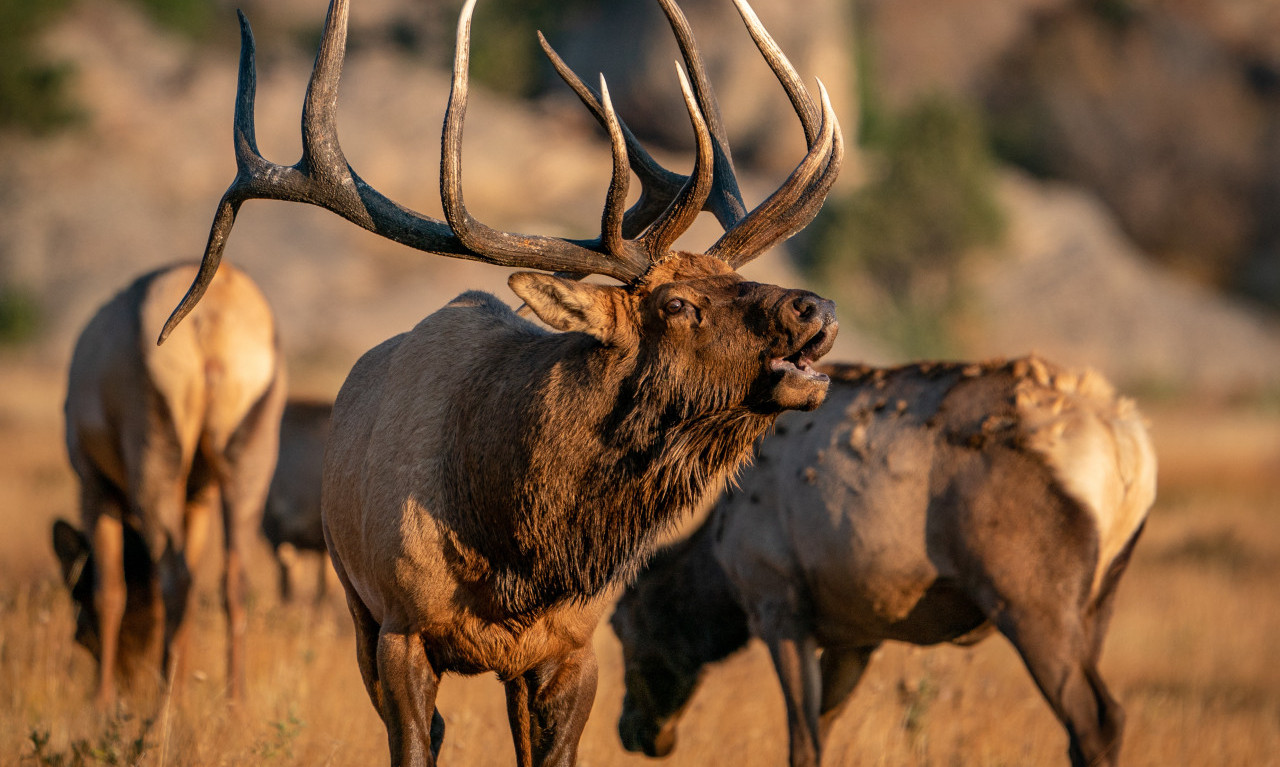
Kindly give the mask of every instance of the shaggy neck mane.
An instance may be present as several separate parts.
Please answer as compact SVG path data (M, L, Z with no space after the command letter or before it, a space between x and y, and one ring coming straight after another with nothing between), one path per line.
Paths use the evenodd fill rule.
M507 486L474 488L463 507L475 516L460 521L459 541L485 561L474 573L485 583L496 614L531 616L558 603L595 597L612 584L631 579L656 537L693 509L749 459L751 444L772 425L775 415L757 413L740 404L730 404L724 388L678 376L594 344L590 352L563 356L532 389L521 434L504 437L511 446L505 454Z

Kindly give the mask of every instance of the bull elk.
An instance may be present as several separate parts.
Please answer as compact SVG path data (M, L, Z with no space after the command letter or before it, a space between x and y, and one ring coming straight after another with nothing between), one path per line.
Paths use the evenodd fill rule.
M87 324L74 347L65 406L67 452L79 480L82 531L60 520L53 527L54 546L77 610L76 637L99 661L96 701L105 708L115 699L117 669L127 682L162 637L164 669L176 686L184 658L191 576L219 510L226 553L222 586L227 618L228 686L232 700L241 698L244 687L244 630L243 552L258 523L275 461L285 381L272 313L256 285L241 271L229 268L210 284L207 299L163 348L151 344L169 310L198 271L194 264L163 268L144 275L103 305Z
M829 369L832 390L820 410L778 419L777 434L759 443L756 462L690 537L658 553L619 600L611 622L623 645L626 691L618 730L626 748L659 757L673 749L680 712L695 690L701 668L741 648L753 634L766 642L782 686L787 710L792 766L818 765L822 737L843 709L878 645L889 640L921 644L977 641L994 626L1012 642L1068 735L1073 766L1116 764L1124 717L1096 668L1118 585L1155 494L1155 459L1145 427L1132 402L1119 397L1097 373L1076 374L1031 356L1002 364L920 364L891 369L845 366Z
M263 512L261 530L274 551L279 577L280 600L287 602L292 598L292 579L290 570L298 552L313 552L321 555L315 597L317 603L325 597L330 573L322 528L320 495L323 458L332 412L331 403L290 399L285 406L280 427L278 458Z
M358 663L369 695L385 724L393 764L434 764L445 728L435 702L441 674L495 672L504 684L518 764L571 765L594 697L597 665L589 643L611 586L631 576L653 538L720 485L748 456L751 444L786 409L814 409L825 396L829 378L811 367L834 344L834 304L809 292L746 281L734 270L811 221L837 174L844 150L826 91L817 103L744 0L735 0L749 32L788 95L804 130L809 150L790 177L755 210L744 210L720 116L688 23L673 0L659 0L678 41L688 75L678 69L698 148L688 177L658 166L617 118L602 80L599 92L583 84L542 40L551 62L610 135L613 165L598 239L579 241L495 231L471 217L462 203L460 158L473 0L460 13L451 97L444 121L440 187L446 222L414 213L378 194L350 169L336 140L335 97L346 35L347 1L332 0L303 110L304 157L295 167L276 166L257 154L253 131L254 68L252 35L242 16L242 54L235 123L238 173L216 214L200 277L169 322L170 330L196 302L219 261L238 207L244 199L266 197L319 204L382 236L437 254L562 273L514 272L508 286L554 333L525 320L489 293L466 292L411 329L373 348L356 363L337 397L325 461L322 500L325 538L356 627ZM727 230L705 253L672 252L672 244L704 208ZM644 187L635 206L624 211L632 171ZM614 278L622 285L577 282L585 273Z

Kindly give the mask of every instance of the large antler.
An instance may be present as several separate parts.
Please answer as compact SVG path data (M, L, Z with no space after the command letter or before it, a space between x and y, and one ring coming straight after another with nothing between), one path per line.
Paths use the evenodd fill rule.
M718 105L688 21L673 0L658 0L671 26L692 81L697 103L710 129L714 150L715 184L703 208L714 215L727 232L708 252L724 257L737 268L777 242L799 231L813 219L837 176L843 156L843 141L823 90L823 109L816 106L796 71L745 0L733 1L751 36L790 99L804 129L809 155L787 183L751 213L752 223L740 236L728 237L747 217L733 168L731 155ZM674 197L687 177L664 168L648 153L625 125L621 126L633 173L644 181L644 193L625 217L624 231L634 233L643 230ZM557 72L602 124L607 123L600 95L578 78L539 32L541 47ZM831 134L829 141L823 135L823 125L830 122ZM772 220L776 227L766 225Z
M470 29L475 0L467 0L460 14L451 93L443 128L440 185L446 222L415 212L385 197L359 177L346 160L337 139L336 97L345 51L349 0L332 0L305 100L302 119L303 155L294 166L282 166L264 159L257 148L254 121L256 82L254 39L246 17L239 13L242 43L234 123L237 175L219 203L197 278L163 327L159 344L198 303L217 269L241 202L256 198L305 202L326 208L379 235L426 252L507 266L579 274L598 273L627 283L639 280L705 208L715 213L727 232L709 251L736 267L803 227L815 214L837 173L843 153L839 130L824 89L820 113L789 63L744 0L734 0L753 38L789 95L805 129L810 152L783 185L751 213L744 213L720 114L687 22L673 0L659 0L675 33L693 83L677 68L699 148L689 177L661 168L615 115L602 77L600 94L585 86L542 41L558 71L610 133L614 167L598 239L576 240L502 232L482 224L465 210L461 188L461 142L467 96ZM631 169L643 184L639 203L624 213Z

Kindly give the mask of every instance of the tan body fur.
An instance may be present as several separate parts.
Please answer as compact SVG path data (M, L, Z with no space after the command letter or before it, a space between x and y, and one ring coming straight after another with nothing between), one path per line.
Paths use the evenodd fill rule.
M1155 456L1137 409L1094 372L1081 375L1033 358L980 365L924 364L886 370L844 365L830 369L833 380L826 404L812 413L785 415L758 448L756 464L720 502L701 531L657 558L620 602L614 621L632 668L658 667L655 659L678 651L654 626L683 637L705 628L696 607L663 607L672 598L700 605L727 598L744 612L723 620L725 635L713 645L683 654L681 678L696 678L696 668L759 635L770 647L787 700L793 765L816 765L823 731L840 712L876 647L886 639L920 644L976 640L993 624L1013 642L1070 736L1072 764L1115 764L1123 716L1095 668L1117 583L1155 494ZM628 705L621 724L625 743L651 751L671 748L678 707L628 674Z
M78 636L100 659L97 701L106 706L115 697L115 666L133 667L133 653L142 652L155 640L137 633L163 630L165 669L178 681L192 571L201 553L211 525L221 521L226 542L224 585L228 616L228 681L233 698L242 694L244 627L242 549L258 523L274 463L285 382L273 319L263 295L243 272L228 269L211 284L209 299L162 348L153 341L172 306L195 275L195 265L164 268L142 277L103 306L89 322L78 341L70 367L66 405L66 435L69 458L80 480L82 533L59 521L54 530L55 547L81 611Z

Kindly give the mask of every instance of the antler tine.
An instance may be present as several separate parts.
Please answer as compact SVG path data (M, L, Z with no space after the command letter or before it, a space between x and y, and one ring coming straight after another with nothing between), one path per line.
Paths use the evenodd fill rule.
M729 228L743 217L745 209L733 169L729 147L722 119L690 26L680 9L670 0L659 0L671 26L690 76L699 111L704 115L713 143L715 182L702 209L712 213L725 229ZM631 159L631 168L642 181L642 196L628 213L624 228L629 236L635 236L660 216L689 178L664 168L645 150L624 123L623 129ZM577 76L539 32L539 39L544 53L560 76L601 124L605 124L605 118L598 94Z
M658 0L671 26L686 64L698 106L707 123L713 143L715 182L703 208L713 213L728 233L743 222L746 217L734 173L722 119L700 55L687 20L673 0ZM766 29L746 0L733 0L748 32L787 94L800 121L810 153L819 145L824 116L789 60ZM662 167L641 146L624 123L622 128L630 155L632 169L642 181L642 197L627 214L623 230L634 233L658 218L687 178ZM539 38L545 53L560 76L603 125L606 120L598 95L580 80L555 52L540 33ZM838 172L844 151L838 125L833 125L835 154L822 166L823 174L810 176L813 183L805 193L818 195L814 214ZM757 233L748 237L746 232L731 239L727 233L715 252L725 254L733 244L753 246L760 227L758 218L747 230ZM803 217L807 208L795 209L794 202L778 207L780 190L759 207L774 213L784 209L807 223L813 216ZM764 248L748 253L734 251L731 262L745 256L747 260L802 227L787 223L778 238L766 238ZM796 188L792 178L784 188Z
M805 87L801 78L772 36L768 32L750 5L744 0L733 0L735 7L757 47L786 92L802 124L807 144L811 149L821 128L822 115Z
M625 130L613 107L605 79L602 74L600 78L602 99L606 125L610 136L613 164L613 172L601 225L601 241L609 252L616 255L636 245L625 237L624 230L626 203L630 178L628 154Z
M714 183L706 202L706 209L713 214L726 230L734 225L745 215L745 206L738 186L723 120L691 27L675 0L658 0L667 18L686 66L699 110L704 117L712 140L714 159Z
M726 232L706 253L723 258L736 268L749 261L775 244L793 235L809 223L817 213L838 174L843 157L843 139L825 87L818 81L822 104L821 129L811 149L783 185L746 216L740 224Z
M655 261L666 254L675 240L691 226L721 177L715 175L714 140L706 118L699 105L689 79L677 63L677 72L685 102L694 130L697 142L697 152L693 171L676 197L662 214L649 228L642 239L646 251Z
M628 154L630 168L641 181L641 194L639 199L626 214L623 224L624 237L636 237L665 210L687 180L687 176L665 169L647 152L624 122L619 121ZM602 125L608 129L608 121L598 93L582 81L553 49L542 33L538 32L539 41L544 53L558 74Z
M259 165L280 170L287 170L266 161L261 157L256 142L255 111L256 83L255 44L251 28L243 11L237 11L241 34L241 49L233 127L234 146L237 164L237 175L219 202L199 270L191 286L165 323L157 340L157 344L162 344L181 321L192 311L204 294L218 267L241 203L252 196L248 190L254 169Z
M607 275L626 281L634 280L645 273L650 265L647 260L634 258L638 254L634 249L618 253L613 260L592 249L597 243L572 241L535 235L512 234L491 228L475 219L465 208L460 182L462 132L467 100L470 28L476 0L467 0L459 18L452 87L442 137L441 170L441 196L447 222L457 236L469 249L487 254L491 259L513 265L565 272L585 272Z

